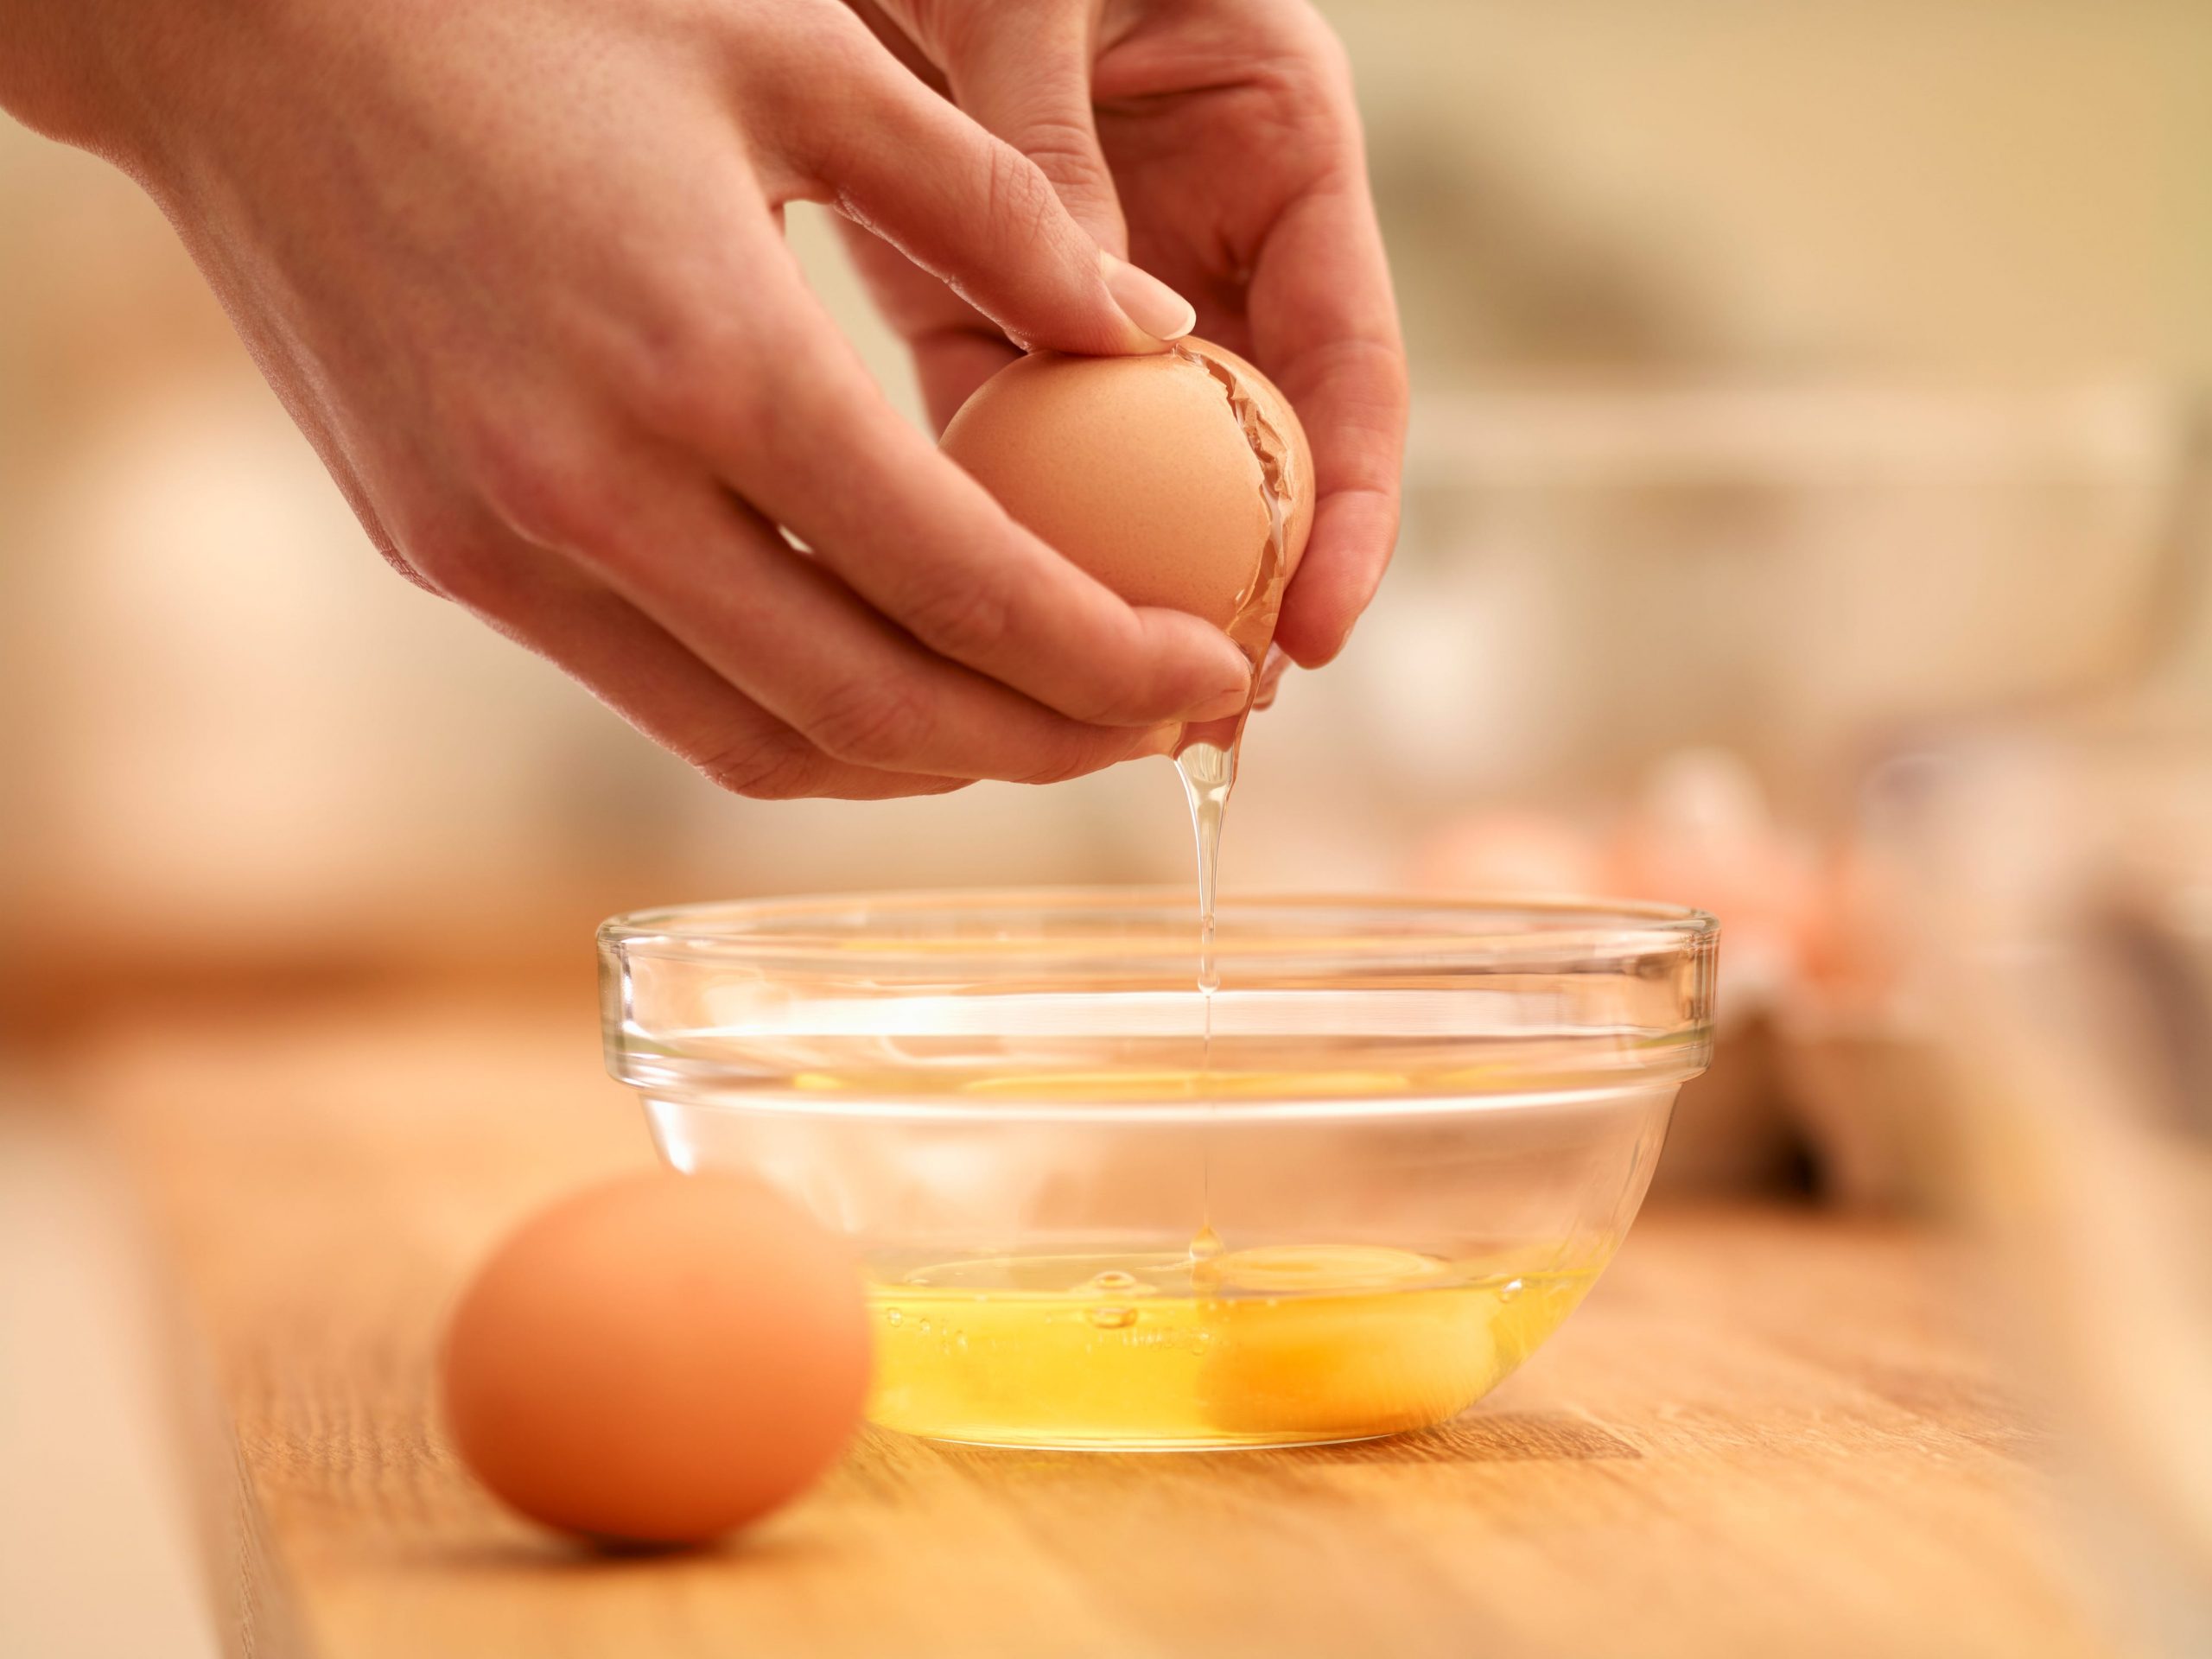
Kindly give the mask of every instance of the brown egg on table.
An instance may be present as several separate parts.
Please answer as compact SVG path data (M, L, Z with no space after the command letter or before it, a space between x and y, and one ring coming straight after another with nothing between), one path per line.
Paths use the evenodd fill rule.
M1215 345L1188 338L1165 354L1082 358L1039 351L1012 363L978 389L947 425L942 448L1027 527L1132 603L1183 609L1225 628L1256 662L1271 638L1282 590L1302 556L1313 520L1315 496L1312 452L1290 402L1249 362Z
M450 1322L440 1375L446 1419L459 1454L487 1488L519 1512L556 1529L612 1542L671 1544L700 1541L762 1517L804 1491L835 1462L858 1422L869 1377L869 1339L857 1272L842 1243L777 1192L739 1177L655 1173L610 1181L561 1201L527 1222L494 1252L464 1293Z

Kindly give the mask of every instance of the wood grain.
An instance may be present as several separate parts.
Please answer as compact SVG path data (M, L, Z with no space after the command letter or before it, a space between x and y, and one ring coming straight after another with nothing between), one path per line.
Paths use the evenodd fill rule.
M531 1206L572 1184L649 1158L634 1105L600 1073L595 1026L582 1014L394 1006L305 1018L148 1022L90 1043L67 1079L124 1154L223 1387L273 1575L249 1603L291 1606L302 1633L280 1646L325 1656L869 1655L957 1656L2082 1656L2104 1652L2064 1596L2035 1440L1962 1325L1945 1249L1903 1228L1774 1210L1648 1216L1586 1306L1525 1371L1472 1414L1434 1433L1338 1449L1119 1458L944 1448L872 1430L822 1491L753 1536L702 1554L610 1560L579 1552L511 1521L473 1487L436 1433L429 1383L442 1310L478 1254Z

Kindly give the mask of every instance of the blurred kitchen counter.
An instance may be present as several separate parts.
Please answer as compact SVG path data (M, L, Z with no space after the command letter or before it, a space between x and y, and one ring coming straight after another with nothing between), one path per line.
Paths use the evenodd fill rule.
M2104 1652L2067 1599L2037 1440L1967 1333L1947 1249L1910 1228L1767 1207L1649 1213L1586 1309L1497 1396L1442 1432L1338 1449L1123 1458L943 1448L873 1430L822 1491L750 1538L705 1554L602 1559L535 1534L501 1513L470 1484L433 1427L430 1381L442 1311L471 1264L513 1221L565 1187L650 1159L634 1104L601 1074L594 1009L446 1004L151 1017L86 1038L54 1078L116 1147L229 1423L186 1462L221 1487L199 1493L221 1643L234 1654L350 1656L1044 1655L1739 1656L2075 1656Z

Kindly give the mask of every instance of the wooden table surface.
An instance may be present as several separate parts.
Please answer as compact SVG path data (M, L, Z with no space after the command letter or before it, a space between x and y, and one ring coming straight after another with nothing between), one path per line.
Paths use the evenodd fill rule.
M1121 1457L944 1448L870 1429L823 1488L751 1536L705 1554L610 1560L576 1550L511 1521L473 1486L440 1438L430 1406L432 1356L444 1306L475 1258L533 1205L570 1185L650 1157L636 1109L601 1073L591 1014L392 1007L307 1018L149 1022L90 1044L63 1080L120 1148L236 1439L237 1491L217 1499L235 1651L330 1656L2077 1656L2104 1652L2065 1598L2037 1442L1961 1325L1962 1289L1942 1245L1906 1228L1777 1209L1647 1214L1588 1304L1518 1377L1445 1431L1339 1449Z

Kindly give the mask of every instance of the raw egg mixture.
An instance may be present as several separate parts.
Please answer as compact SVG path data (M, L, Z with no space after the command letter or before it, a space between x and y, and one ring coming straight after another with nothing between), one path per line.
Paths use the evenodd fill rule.
M870 1415L883 1425L939 1438L997 1445L1193 1447L1355 1440L1427 1426L1451 1417L1490 1390L1551 1333L1584 1295L1596 1269L1516 1269L1510 1257L1456 1262L1411 1250L1367 1245L1262 1246L1206 1254L1109 1250L919 1263L902 1274L882 1263L872 1289L877 1370Z
M1494 1387L1574 1308L1607 1255L1542 1246L1469 1259L1367 1243L1224 1242L1203 1212L1187 1248L1116 1241L1027 1255L869 1263L876 1370L869 1415L883 1425L941 1439L1026 1446L1205 1446L1355 1440L1426 1426L1451 1417ZM1220 625L1254 664L1256 702L1269 690L1268 653L1282 595L1305 549L1315 502L1312 453L1288 401L1248 362L1194 339L1157 356L1086 359L1034 353L988 381L947 427L944 447L1021 522L1134 604L1175 606ZM1198 863L1193 1010L1211 1052L1216 874L1224 820L1250 707L1234 718L1187 729L1176 759L1192 816ZM1208 1095L1205 1065L1174 1091Z

